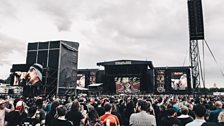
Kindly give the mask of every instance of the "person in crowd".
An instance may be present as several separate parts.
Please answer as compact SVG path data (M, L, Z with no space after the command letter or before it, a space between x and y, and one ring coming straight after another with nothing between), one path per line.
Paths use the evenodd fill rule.
M54 117L56 113L56 108L60 105L59 101L55 100L57 101L53 101L51 105L51 109L49 113L47 113L46 118L45 125L48 126L54 126L53 123L53 122L55 118Z
M153 104L154 108L155 108L156 122L158 126L162 126L163 122L160 120L165 120L168 116L167 109L166 111L166 106L164 105L158 106L155 104Z
M219 126L224 126L224 112L220 112L218 118Z
M155 111L152 105L151 101L146 101L149 105L146 111L147 113L152 115L155 116Z
M119 114L121 117L121 123L120 121L121 125L124 125L125 122L124 121L125 105L125 104L124 100L120 99L118 99L118 104ZM128 120L129 122L129 119Z
M74 97L70 97L67 99L67 103L65 105L67 111L70 111L72 104L75 99Z
M103 107L105 103L105 100L103 98L102 100L98 100L97 103L96 108L95 108L97 112L99 115L100 116L102 116L105 112L104 107Z
M53 126L72 126L72 122L66 119L65 117L66 113L66 109L63 105L59 105L56 109L55 120L53 120Z
M149 114L145 111L148 109L149 105L145 100L138 100L136 108L137 113L133 113L130 117L129 125L134 126L156 126L156 121L155 116Z
M54 101L52 97L50 97L50 98L46 100L45 106L44 109L46 112L47 113L49 113L51 110L52 102Z
M84 118L85 115L84 116L80 110L80 104L78 100L74 100L72 104L71 109L66 115L65 118L71 121L72 121L73 125L74 126L80 126L81 121L83 124L85 120L85 116Z
M7 108L6 105L6 101L2 99L0 99L0 126L5 126L5 118L6 114L14 110L14 106L12 102L10 102L11 106L11 109Z
M220 112L218 116L218 122L206 122L201 125L202 126L224 126L224 112Z
M161 120L161 124L159 125L164 126L181 126L181 122L178 118L177 120L177 113L174 108L169 108L167 111L167 115L169 115Z
M116 103L111 103L112 107L112 112L110 113L118 117L118 119L120 123L120 125L122 125L121 120L122 122L122 118L119 112L119 110Z
M35 126L40 125L40 124L39 120L35 118L35 114L37 109L36 106L31 106L31 108L30 106L28 110L28 114L27 118L23 119L20 125L18 126Z
M129 125L129 122L131 114L135 112L135 106L133 101L132 100L128 100L130 101L127 101L126 109L124 110L123 117L123 124L125 125Z
M205 106L201 105L202 104L198 104L194 106L193 111L195 112L195 116L196 116L194 120L191 122L186 124L186 126L200 126L205 122L206 122L204 118L205 114L206 114L206 110Z
M218 116L221 111L224 111L222 108L222 104L223 105L221 101L216 101L215 104L216 110L211 111L210 115L209 116L209 120L207 121L212 122L218 122Z
M115 115L111 114L112 110L112 105L109 103L105 103L104 107L105 111L105 114L101 116L100 117L101 122L102 121L104 125L109 126L120 126L120 123L118 117Z
M92 105L88 105L87 109L88 107L88 111L87 118L85 124L87 126L103 126L103 123L101 122L98 114L94 107Z
M181 122L182 126L184 126L188 123L193 121L194 120L193 117L189 116L188 113L188 108L186 106L182 106L180 110L181 115L177 117Z
M19 101L16 103L16 107L14 111L10 111L6 116L5 118L5 122L6 126L15 126L19 125L22 121L23 120L27 117L27 113L25 113L25 103L23 101Z
M188 109L188 115L194 118L192 119L195 119L195 114L193 110L193 105L189 103L186 105Z
M10 102L13 103L14 106L13 107L17 104L14 104L14 99L12 99L8 94L6 97L5 95L6 107L7 108L11 109L12 105L11 103L10 105Z
M43 100L41 99L37 99L35 103L35 104L37 108L35 115L35 118L39 120L40 124L43 125L45 124L46 113L43 108Z

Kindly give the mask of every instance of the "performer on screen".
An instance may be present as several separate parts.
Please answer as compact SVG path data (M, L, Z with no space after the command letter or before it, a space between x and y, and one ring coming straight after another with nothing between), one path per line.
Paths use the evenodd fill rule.
M20 77L20 85L24 86L23 87L23 95L27 97L31 97L35 96L40 95L41 91L42 81L42 76L43 66L40 64L36 63L34 64L29 68L28 72L23 72Z
M187 88L187 74L183 74L180 78L180 87L183 91L184 90Z

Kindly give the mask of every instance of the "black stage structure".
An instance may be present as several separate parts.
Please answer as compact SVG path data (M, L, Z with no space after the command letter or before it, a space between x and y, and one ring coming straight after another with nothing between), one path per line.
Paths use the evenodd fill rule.
M195 93L199 93L198 87L199 89L201 86L201 79L203 83L203 85L204 89L205 87L205 76L201 59L200 54L200 43L202 43L202 48L201 48L204 52L204 45L205 43L208 47L207 41L206 43L204 33L203 13L202 4L202 0L188 0L188 10L189 28L189 41L190 49L189 54L190 52L190 58L192 69L192 78L194 91Z
M96 64L99 66L104 66L105 68L104 74L103 89L103 93L106 94L138 94L153 93L154 91L153 69L154 67L151 61L128 60L114 60L116 61L100 62Z
M11 73L12 78L11 85L16 85L15 81L16 75L18 79L18 76L16 72L24 72L28 71L29 67L35 63L40 63L43 67L43 71L42 73L43 77L42 84L41 86L43 90L42 90L41 94L46 95L68 95L75 94L77 75L78 55L78 51L79 43L70 41L59 40L57 41L36 42L28 43L28 45L26 63L27 64L15 64L12 66ZM24 92L26 92L25 89ZM17 85L20 86L22 85Z
M154 74L155 72L155 94L190 94L192 93L191 82L191 76L190 71L191 73L191 67L184 66L186 67L155 67Z
M99 70L100 69L78 69L77 72L77 88L78 86L84 88L88 88L88 85L97 83L97 74Z
M84 92L92 95L109 94L191 94L192 90L191 67L186 66L180 67L154 67L151 61L124 60L114 60L116 61L102 62L96 64L99 66L104 66L106 70L92 69L78 69L76 79L77 77L76 85L75 85L77 93ZM21 71L19 72L24 72L29 69L29 65L25 64L14 64L11 70L11 78L16 78L13 76L17 76L16 72ZM12 83L13 86L17 85L16 81L13 80ZM73 92L72 96L73 95L78 95ZM79 91L84 88L86 90Z
M36 42L28 43L28 47L26 64L31 65L35 63L38 63L43 65L44 69L43 74L43 78L44 94L52 95L53 94L60 95L64 95L72 93L74 93L76 86L77 75L78 53L79 44L78 42L66 41L62 40L58 40L56 41Z

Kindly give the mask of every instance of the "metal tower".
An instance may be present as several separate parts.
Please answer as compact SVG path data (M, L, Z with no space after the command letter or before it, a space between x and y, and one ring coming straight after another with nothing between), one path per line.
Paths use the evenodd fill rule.
M199 49L198 40L190 40L190 57L192 69L192 74L193 84L193 88L196 89L199 87L200 87L200 54Z
M202 5L201 0L188 0L188 9L189 25L190 43L190 58L192 70L193 87L196 91L200 85L200 73L202 73L201 62L200 58L199 45L198 40L202 40L203 43L204 41L204 31L203 20ZM201 77L203 77L202 75Z

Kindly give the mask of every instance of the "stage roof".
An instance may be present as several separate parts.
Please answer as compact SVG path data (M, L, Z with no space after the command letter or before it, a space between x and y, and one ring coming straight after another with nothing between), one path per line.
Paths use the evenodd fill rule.
M90 87L97 87L102 85L104 83L96 83L88 85Z
M152 61L148 61L134 60L117 60L113 61L101 62L97 63L98 66L103 66L118 65L148 65L150 68L151 69L155 68L154 67L152 63Z
M193 67L190 66L178 66L170 67L166 66L168 67L153 67L156 69L188 69Z
M81 72L91 72L89 71L93 72L91 71L95 72L100 70L98 69L79 69L76 71Z

